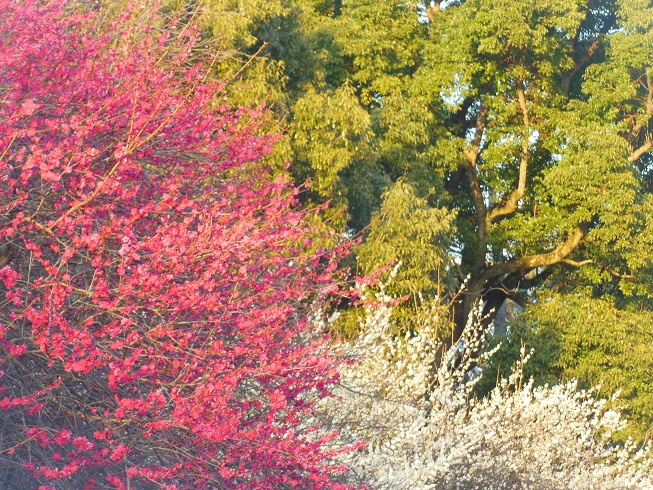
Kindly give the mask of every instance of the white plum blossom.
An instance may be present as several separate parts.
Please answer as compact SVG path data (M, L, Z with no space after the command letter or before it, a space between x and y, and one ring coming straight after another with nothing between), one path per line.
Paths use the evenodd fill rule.
M523 384L520 369L530 356L524 352L514 375L502 380L487 398L476 401L472 393L483 356L478 355L486 330L473 315L460 341L443 354L434 332L446 322L436 314L423 321L419 331L403 334L392 322L390 302L382 290L375 297L382 300L367 308L361 333L355 341L341 345L343 355L353 360L343 366L341 383L332 398L321 401L330 426L342 429L336 444L342 446L366 439L365 448L341 456L341 462L351 468L350 481L374 489L653 489L650 471L652 459L650 447L637 448L633 444L615 445L609 436L625 424L618 410L606 410L606 401L594 399L592 391L579 390L575 381L554 386L535 387L532 380Z

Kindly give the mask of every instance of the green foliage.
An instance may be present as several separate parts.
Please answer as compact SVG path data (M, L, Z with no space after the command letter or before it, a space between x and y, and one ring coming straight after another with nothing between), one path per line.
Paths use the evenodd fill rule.
M631 421L629 432L620 434L621 439L629 435L641 440L653 427L653 321L647 310L631 311L619 307L613 300L594 298L580 294L552 294L540 296L537 306L530 308L524 316L512 325L508 336L501 340L503 345L485 373L481 391L485 391L492 387L499 371L502 375L511 369L515 361L519 359L519 351L522 345L534 350L533 356L526 366L527 377L533 375L537 383L542 384L577 379L581 380L581 387L600 386L599 396L609 397L619 389L622 393L615 403L626 406L625 412Z
M366 223L365 216L359 216L369 208L357 209L349 205L348 192L350 181L354 181L360 188L359 195L367 198L367 207L374 198L373 193L368 187L375 183L374 169L369 166L375 159L375 154L369 114L360 107L350 87L344 86L333 91L319 92L310 89L293 107L294 113L290 133L291 143L296 156L295 173L300 181L312 179L310 188L318 201L332 200L332 208L337 211L354 212L354 220L358 223ZM347 214L342 214L340 225L333 223L338 228L343 228L348 220Z
M443 295L458 289L461 280L451 270L470 276L460 311L453 313L459 328L476 298L486 299L494 309L510 294L528 301L547 290L554 296L540 300L514 328L502 355L509 361L523 338L537 349L530 366L545 382L576 375L591 384L606 377L627 385L632 414L643 428L648 413L643 372L624 368L629 352L638 352L649 344L644 321L653 299L653 157L653 8L647 0L461 0L442 2L351 0L204 0L204 25L221 50L216 59L217 72L232 79L230 98L246 105L267 102L274 115L269 125L285 134L268 160L281 170L287 162L296 182L308 182L299 198L307 207L329 202L329 209L314 219L317 228L331 228L334 243L346 233L366 231L365 241L357 253L360 272L370 272L397 260L404 264L390 287L393 294L412 298L399 312L418 323L419 295ZM600 321L585 321L587 310L604 311ZM598 334L605 344L586 344ZM609 343L618 343L622 351L608 350ZM590 296L575 296L578 291L591 291Z
M218 69L236 76L232 98L248 103L273 102L279 128L288 132L271 157L278 167L288 161L294 178L300 182L310 179L304 203L331 202L331 211L323 218L338 233L365 228L382 202L384 189L403 176L431 207L446 207L457 215L455 242L460 250L463 271L484 282L488 266L550 253L577 229L583 229L583 240L571 252L572 258L592 260L595 279L605 278L605 267L629 273L646 245L649 233L639 233L647 224L643 184L650 179L650 157L645 151L633 161L628 155L650 139L648 128L653 106L647 99L646 76L650 76L651 23L643 12L651 7L641 0L604 1L596 0L534 0L530 2L478 0L426 3L397 0L381 3L370 0L272 0L263 4L250 0L205 0L204 22L224 50L218 57ZM461 178L462 166L476 152L473 171L489 213L503 206L516 191L525 165L525 182L512 210L488 222L484 236L480 221L487 220L474 197L469 171ZM479 147L471 147L482 106L487 112ZM624 288L641 293L649 286L624 284ZM421 255L423 248L415 245L413 252Z
M551 86L560 72L571 66L568 44L582 20L578 2L565 0L536 0L528 2L515 2L511 0L469 0L443 10L435 16L430 29L432 40L426 48L427 60L423 75L434 90L442 90L449 95L462 89L462 96L481 93L485 86L492 85L494 94L508 91L517 80L529 79L534 82Z
M448 277L449 251L455 218L455 214L447 210L430 207L425 199L417 196L413 187L401 178L384 195L383 205L378 213L373 217L370 234L359 251L359 262L363 273L370 273L394 262L402 262L397 275L388 287L389 291L399 296L407 295L415 301L419 294L432 295L441 294Z
M309 192L302 196L304 203L330 202L330 210L321 217L326 225L340 233L350 227L358 231L368 225L371 214L379 205L381 193L388 183L378 159L376 140L367 108L361 104L357 90L351 83L352 78L338 40L342 32L339 2L306 0L258 2L250 0L204 0L203 21L208 33L218 40L222 50L216 64L219 74L235 78L230 90L231 100L245 104L270 103L277 117L277 129L287 133L269 159L279 169L288 161L293 176L297 182L308 181Z
M370 105L380 102L380 97L397 92L403 88L405 82L420 61L420 49L426 30L416 14L416 3L404 0L392 0L384 3L374 0L344 0L336 39L342 53L350 63L353 81L362 87L361 98L363 104Z

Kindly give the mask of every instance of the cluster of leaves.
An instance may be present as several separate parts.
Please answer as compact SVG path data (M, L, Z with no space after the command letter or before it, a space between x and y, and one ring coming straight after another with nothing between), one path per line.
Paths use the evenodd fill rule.
M405 265L399 269L398 276L393 281L393 291L413 298L420 294L437 295L441 294L447 275L447 252L451 245L454 216L445 210L430 207L426 199L418 197L413 186L403 180L399 180L384 196L384 202L379 212L374 215L371 230L365 243L361 246L358 256L361 267L365 270L376 270L393 261L399 260ZM424 271L435 272L435 274L425 274Z
M413 9L401 2L381 5L374 2L339 2L314 0L270 1L263 6L254 1L234 2L218 0L205 0L202 18L205 26L232 55L215 65L219 72L237 76L230 92L247 104L264 100L273 102L280 122L288 131L269 159L275 163L290 161L293 176L300 181L311 179L308 189L300 198L305 202L331 202L331 210L323 215L326 226L339 232L349 228L359 231L369 224L372 212L380 205L382 191L392 183L383 166L391 166L395 178L404 171L404 162L393 161L397 151L404 155L413 151L402 148L404 142L419 147L426 132L417 124L411 124L410 118L415 111L418 117L425 117L417 104L395 97L392 110L383 113L390 116L380 121L370 108L379 106L376 101L378 89L389 95L410 72L419 56L417 46L404 47L410 37L425 33ZM393 132L392 140L380 147L379 132ZM393 116L398 108L410 115L399 121ZM408 134L414 129L421 132L417 139ZM361 89L360 84L373 85L374 89ZM242 70L242 61L247 61L247 67Z
M305 306L330 291L332 267L328 255L306 256L295 245L304 243L308 233L303 214L294 208L293 190L283 178L272 178L258 162L276 139L258 135L266 115L260 110L232 108L224 99L225 84L208 80L209 66L191 59L200 34L193 24L159 19L155 6L131 2L115 21L75 10L74 4L37 0L0 0L0 315L0 486L7 489L178 488L335 488L323 443L334 436L306 437L315 427L300 426L316 395L323 395L336 378L332 359L310 331Z

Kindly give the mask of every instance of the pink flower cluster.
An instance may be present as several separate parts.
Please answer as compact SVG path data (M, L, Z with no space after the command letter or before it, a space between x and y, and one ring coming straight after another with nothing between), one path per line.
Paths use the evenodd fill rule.
M313 393L324 392L336 379L333 360L310 331L304 306L330 287L332 269L323 258L306 256L293 247L307 240L307 230L287 182L268 173L260 162L276 138L260 136L265 111L233 108L225 102L222 83L208 81L211 69L194 58L199 31L191 25L157 17L156 6L145 9L134 2L117 21L77 13L53 0L0 0L0 225L0 404L5 428L0 447L24 473L11 472L17 486L41 484L41 488L344 488L331 481L340 468L329 466L323 445L334 436L304 437L302 422L311 409Z

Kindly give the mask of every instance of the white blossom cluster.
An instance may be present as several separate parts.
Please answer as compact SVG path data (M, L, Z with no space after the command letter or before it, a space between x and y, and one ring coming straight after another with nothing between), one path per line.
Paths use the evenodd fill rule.
M355 341L342 346L345 355L355 360L342 367L342 381L333 398L323 401L330 426L342 429L338 445L352 444L362 439L368 441L366 447L342 457L342 462L351 468L351 482L376 489L653 489L650 471L652 459L649 447L637 449L633 444L619 446L610 442L609 436L624 425L618 411L606 409L606 401L593 399L592 392L579 391L574 382L550 387L534 387L532 381L523 385L519 368L511 378L501 380L490 396L477 402L472 395L478 364L483 361L476 353L481 344L485 333L477 320L470 321L461 340L444 355L439 351L442 347L432 334L439 319L435 317L418 332L401 335L391 320L391 307L379 303L367 308L362 333ZM520 369L529 356L523 353Z

